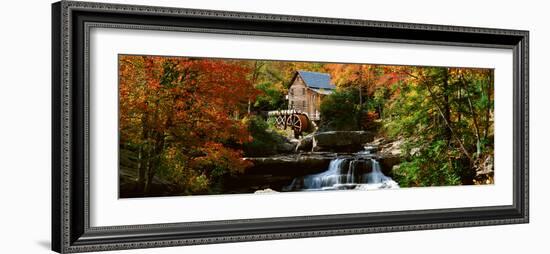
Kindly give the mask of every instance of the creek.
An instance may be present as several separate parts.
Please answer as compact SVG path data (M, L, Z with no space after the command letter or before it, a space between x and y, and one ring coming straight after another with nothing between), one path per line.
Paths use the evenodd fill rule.
M323 172L294 178L290 184L282 189L284 191L308 191L331 190L339 190L352 189L363 190L399 188L399 185L389 177L383 174L380 164L375 155L371 153L371 149L367 147L363 151L350 155L338 155L330 161L328 168Z

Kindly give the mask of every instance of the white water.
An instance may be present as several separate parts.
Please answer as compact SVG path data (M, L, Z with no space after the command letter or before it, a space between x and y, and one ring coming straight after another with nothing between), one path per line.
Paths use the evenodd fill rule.
M360 185L355 189L367 190L372 189L399 188L399 185L389 177L384 175L382 171L381 172L381 167L378 161L374 159L371 159L372 167L372 172L364 175L364 179L366 179L365 184Z
M290 186L285 189L290 190L327 190L350 189L364 190L394 188L399 188L399 185L389 177L384 175L378 161L372 158L370 160L363 158L336 158L330 162L329 167L325 172L306 176L300 179L294 179ZM357 165L361 162L366 163L371 162L371 172L358 175ZM371 153L364 153L361 155L367 155Z

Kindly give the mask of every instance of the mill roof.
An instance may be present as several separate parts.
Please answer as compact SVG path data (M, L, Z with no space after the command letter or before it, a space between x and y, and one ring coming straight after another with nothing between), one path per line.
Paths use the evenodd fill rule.
M327 89L332 90L336 88L332 83L331 85L331 78L329 74L325 73L318 72L314 72L299 70L294 77L294 80L298 74L299 75L300 75L304 82L309 88L316 89Z

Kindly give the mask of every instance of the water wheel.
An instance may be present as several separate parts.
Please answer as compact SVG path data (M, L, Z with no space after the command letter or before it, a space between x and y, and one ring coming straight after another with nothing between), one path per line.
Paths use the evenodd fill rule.
M310 125L309 119L307 114L299 111L293 110L279 110L273 111L268 112L268 116L275 119L275 126L279 129L285 130L289 127L293 130L295 138L298 138L300 134L310 128L309 123Z
M308 127L309 122L307 116L303 114L296 114L296 113L289 116L288 116L286 124L288 126L294 131L294 136L297 138L303 131L307 130L309 126Z

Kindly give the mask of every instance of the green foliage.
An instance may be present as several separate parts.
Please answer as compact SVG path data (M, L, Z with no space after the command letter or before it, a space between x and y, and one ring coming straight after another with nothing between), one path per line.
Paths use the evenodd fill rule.
M320 106L321 120L320 128L326 130L336 130L340 131L359 130L359 121L360 111L357 103L359 100L358 93L352 89L339 89L331 94L323 98Z
M386 134L395 139L403 139L405 144L402 148L405 159L394 172L395 177L402 186L438 186L464 184L472 184L476 175L475 165L479 164L479 160L492 154L493 121L492 116L493 109L492 72L485 70L424 67L407 70L412 77L392 88L393 99L388 102L388 113L384 119Z
M383 118L384 116L384 111L385 105L388 100L389 94L389 90L387 87L381 86L376 89L371 99L367 101L368 105L368 110L371 111L377 112L380 117Z
M263 110L265 111L278 109L283 108L286 103L283 89L275 83L269 82L264 82L262 83L258 84L254 87L262 92L256 99L253 106L258 110Z
M206 192L209 188L210 186L210 182L206 176L204 175L201 175L194 177L192 181L190 181L189 188L189 192L192 193L202 193Z
M272 155L277 153L277 148L280 143L284 142L284 138L279 134L271 129L266 121L260 117L254 116L245 120L248 125L248 130L252 137L252 141L244 144L244 155L249 157L266 156Z
M457 185L461 184L461 177L462 165L461 165L455 161L448 161L447 151L445 141L439 140L432 143L416 149L416 154L410 158L410 161L402 162L394 171L394 177L402 187L421 186L434 186Z

